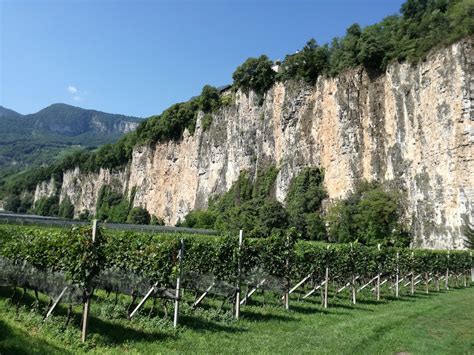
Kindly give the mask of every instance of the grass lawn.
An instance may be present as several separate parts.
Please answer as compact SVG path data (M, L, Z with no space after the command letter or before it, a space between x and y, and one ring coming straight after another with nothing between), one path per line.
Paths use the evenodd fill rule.
M43 353L75 353L87 351L94 353L182 353L186 352L205 353L332 353L363 354L374 353L391 354L402 352L420 354L474 354L474 286L466 289L460 288L426 295L420 291L413 296L406 295L398 300L384 298L381 302L375 302L369 293L362 295L359 303L355 306L350 304L349 297L330 298L330 306L327 310L321 309L318 297L308 301L291 300L291 311L286 311L278 305L278 297L267 295L265 308L260 305L261 295L257 297L253 304L242 307L242 320L236 322L226 313L217 313L211 305L216 303L209 299L197 313L184 306L179 329L175 331L168 320L162 320L162 314L148 319L148 310L131 322L116 314L117 308L124 307L129 300L121 297L118 305L114 308L112 300L104 300L101 293L94 300L91 313L89 342L86 346L79 342L79 320L80 306L76 306L72 324L64 331L64 325L66 309L63 305L51 320L42 325L40 312L34 311L28 306L33 300L31 292L21 301L18 313L8 298L12 289L0 288L0 354ZM42 304L47 302L43 297Z

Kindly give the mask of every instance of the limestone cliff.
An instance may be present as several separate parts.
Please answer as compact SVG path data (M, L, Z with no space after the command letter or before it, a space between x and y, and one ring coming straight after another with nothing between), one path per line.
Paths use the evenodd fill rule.
M320 77L314 87L298 83L276 84L266 95L263 104L259 105L253 93L247 96L240 92L234 94L233 104L214 114L211 126L205 132L201 126L202 115L198 119L196 131L192 136L186 131L181 141L135 148L131 163L121 171L102 170L97 174L84 175L77 169L65 173L61 189L61 200L67 194L75 206L77 215L83 209L94 210L99 188L106 183L125 193L137 186L134 204L146 207L151 213L164 218L168 224L173 224L192 210L206 207L210 196L226 192L237 178L241 169L255 173L260 167L275 164L281 169L277 178L277 199L283 201L291 179L302 167L310 165L321 166L325 171L325 184L331 199L344 197L360 179L385 181L406 192L409 216L412 220L416 245L433 248L462 248L461 218L465 216L473 220L474 191L474 113L473 38L433 52L425 60L415 65L395 63L390 65L385 74L373 78L363 69L347 71L335 78ZM37 187L35 199L49 193L48 183Z

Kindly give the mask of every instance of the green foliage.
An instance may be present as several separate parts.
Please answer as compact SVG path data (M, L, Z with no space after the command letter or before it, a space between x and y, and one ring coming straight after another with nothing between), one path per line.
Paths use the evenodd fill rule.
M104 263L106 259L102 247L103 238L100 229L97 231L95 243L92 243L92 227L74 227L64 234L64 231L60 230L54 232L50 231L32 230L25 235L16 237L14 241L10 239L10 243L0 240L2 248L0 249L0 253L12 261L21 263L27 261L33 266L41 270L49 270L53 272L64 272L67 279L72 283L82 286L90 285L93 278L98 275L99 271L104 267ZM14 229L3 229L2 234L9 233L15 235Z
M221 105L224 107L228 107L232 105L235 100L234 96L229 94L226 94L221 96Z
M150 280L168 284L172 281L176 271L177 254L180 247L179 239L183 237L185 244L184 268L186 272L212 275L218 280L233 282L237 279L237 265L240 257L243 275L259 268L272 276L297 281L310 273L316 276L323 276L327 266L330 270L330 278L335 281L345 283L353 275L358 275L363 278L370 278L380 273L385 277L392 275L398 268L402 274L414 271L418 273L432 272L442 274L448 269L453 273L463 273L469 271L472 266L472 259L467 251L449 251L415 250L400 248L381 248L364 246L358 243L328 246L306 241L298 240L298 232L292 227L285 232L274 233L268 238L251 239L247 235L240 253L236 234L222 237L184 236L179 237L126 232L107 234L100 229L95 244L91 240L91 228L74 228L66 233L61 230L40 230L31 229L24 231L9 227L0 227L0 255L7 257L12 261L22 263L25 259L32 265L42 270L64 271L71 282L87 285L100 269L113 269L142 275Z
M144 208L140 207L135 207L130 210L130 211L127 218L127 223L136 224L140 224L145 225L150 224L150 215L148 211Z
M356 241L368 245L375 245L379 243L386 245L405 246L409 244L409 235L406 229L403 218L404 215L402 197L400 193L391 190L387 190L376 182L370 183L366 183L359 184L354 193L347 198L338 202L333 205L328 214L329 234L331 241L344 242Z
M307 239L321 240L325 238L324 224L320 216L322 200L327 197L327 193L323 185L324 175L321 169L308 167L302 170L292 181L289 188L286 199L286 206L289 216L290 225L295 227L302 236Z
M122 132L118 129L123 123L135 123L142 120L138 118L112 114L70 106L63 104L54 104L36 113L27 115L21 115L13 111L0 107L0 150L0 177L4 173L13 173L28 167L38 167L58 162L64 154L68 154L83 148L91 149L104 144L115 142L122 136ZM91 122L98 122L98 125Z
M129 207L127 201L124 202L124 198L122 194L114 191L108 186L104 184L99 191L96 207L96 219L103 221L109 220L114 217L119 219L112 220L112 222L124 222L128 215ZM124 216L125 214L125 218L119 218Z
M150 225L155 225L164 226L165 224L165 222L163 218L152 215L150 221Z
M35 214L37 214L43 216L57 216L59 213L59 198L56 194L52 196L48 197L43 197L36 201L34 210Z
M212 115L210 114L205 114L202 119L202 127L203 131L205 131L211 126L213 119Z
M104 185L99 191L97 203L97 209L96 218L102 221L106 221L110 222L119 223L150 224L151 220L150 214L144 209L140 207L132 208L134 198L136 191L136 187L133 187L130 194L130 201L126 195L113 191L110 186ZM154 223L165 223L161 220L158 220L155 216Z
M59 217L67 219L72 219L74 216L74 206L71 202L70 198L67 195L61 202L59 206Z
M216 220L216 213L210 210L194 210L187 214L185 218L184 222L177 224L177 226L192 228L197 228L210 229L214 228Z
M248 94L250 91L254 91L261 99L265 93L275 82L276 73L272 69L272 62L266 55L262 55L257 58L249 58L234 71L233 75L234 87Z
M17 195L10 195L6 197L4 201L4 208L6 211L17 212L19 211L21 204L21 200L19 196Z
M78 219L81 221L89 221L91 219L91 215L89 210L85 210L79 213Z
M327 70L329 63L330 51L327 45L321 47L317 45L316 40L312 39L303 47L303 49L295 54L287 55L283 63L282 64L283 70L279 77L282 80L294 79L297 80L303 80L311 84L315 83L319 75L323 74Z
M207 113L211 113L216 111L220 107L221 103L219 91L214 87L209 85L205 85L202 90L201 94L199 98L199 108L202 112Z

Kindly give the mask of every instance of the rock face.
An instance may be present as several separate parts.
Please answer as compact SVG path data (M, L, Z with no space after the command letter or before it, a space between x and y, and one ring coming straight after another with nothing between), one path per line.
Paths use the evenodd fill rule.
M97 174L84 175L78 170L65 172L61 192L61 199L68 195L76 208L76 215L85 209L94 210L99 188L106 183L119 191L130 193L132 187L137 187L133 205L141 205L170 224L174 224L191 210L205 208L211 196L227 191L243 169L254 174L264 166L277 165L280 169L277 179L276 196L282 202L292 178L305 166L321 166L325 172L325 185L331 199L343 198L362 179L383 181L406 192L408 216L412 221L415 245L430 248L462 248L462 218L473 220L474 190L474 83L473 42L471 38L431 53L426 60L415 65L395 63L389 66L385 74L373 78L363 69L347 71L335 78L320 77L313 88L301 83L276 84L266 95L261 106L254 94L235 93L232 105L221 109L214 116L210 128L203 132L199 116L194 136L186 132L180 141L135 148L131 162L123 171L101 171ZM37 187L36 199L49 189Z

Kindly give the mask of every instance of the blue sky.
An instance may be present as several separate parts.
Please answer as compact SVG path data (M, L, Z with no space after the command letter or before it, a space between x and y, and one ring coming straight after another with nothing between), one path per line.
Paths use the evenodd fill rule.
M53 103L60 102L104 111L145 117L159 113L171 104L185 100L199 93L203 85L209 84L217 86L230 83L233 71L248 57L266 54L272 59L283 59L285 54L292 53L313 37L321 44L345 33L345 29L354 22L364 25L372 24L386 16L397 13L403 1L393 0L295 0L289 1L247 0L128 1L110 0L29 0L0 0L0 104L24 114L35 112Z

